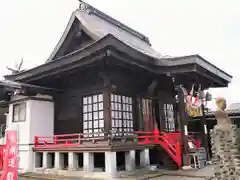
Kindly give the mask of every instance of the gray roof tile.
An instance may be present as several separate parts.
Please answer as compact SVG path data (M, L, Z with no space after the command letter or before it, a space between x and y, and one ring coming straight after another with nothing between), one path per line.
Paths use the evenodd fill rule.
M146 37L130 29L121 23L119 22L117 25L116 20L108 19L111 18L98 10L94 9L91 13L88 13L88 11L79 9L76 13L76 16L85 27L97 36L99 37L99 39L107 35L107 34L111 34L121 41L139 51L147 55L158 59L162 57L162 55L158 52L153 49L150 44L148 40L146 40Z
M63 35L58 44L51 55L47 61L48 62L52 60L66 37L75 19L78 19L85 30L89 31L89 33L93 35L95 41L97 41L109 34L113 35L116 38L131 47L153 58L158 59L162 58L163 56L152 48L148 38L142 34L136 31L120 22L113 18L100 11L86 3L82 3L79 9L76 10L72 15Z
M110 34L120 42L125 44L130 47L154 59L154 63L158 66L175 66L187 64L197 64L205 69L211 73L215 74L223 79L228 82L225 84L221 84L221 86L226 86L227 83L231 81L232 77L228 74L218 68L201 57L197 55L186 56L182 57L169 57L163 56L157 51L152 48L148 38L144 35L136 31L102 12L86 3L81 3L79 9L74 11L62 36L51 54L46 62L57 60L56 54L60 49L68 36L68 34L72 32L70 28L74 28L75 22L79 20L79 25L95 42L95 43L100 41ZM5 76L6 78L10 78L12 76ZM13 77L18 75L12 75Z
M236 103L234 103L230 104L230 105L228 109L234 110L239 109L240 109L240 103L238 102Z
M240 103L232 103L226 110L227 113L230 114L235 114L240 113ZM215 114L215 111L211 111L209 110L204 113L208 116L210 116Z

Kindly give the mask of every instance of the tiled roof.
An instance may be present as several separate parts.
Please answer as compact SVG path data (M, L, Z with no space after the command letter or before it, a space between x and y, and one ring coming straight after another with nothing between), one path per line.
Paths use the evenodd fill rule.
M191 65L196 64L200 67L215 75L223 80L216 83L221 87L225 87L230 81L231 83L232 76L231 76L207 61L199 55L193 55L181 57L169 57L163 56L157 51L153 49L149 41L148 37L136 31L122 23L86 3L81 2L79 9L74 11L63 34L53 51L46 62L45 65L50 67L52 61L56 60L55 62L70 55L76 54L82 52L85 48L89 48L99 43L110 46L115 46L119 45L134 50L144 57L146 61L151 61L151 63L157 66L164 67L174 66L174 67L191 64ZM75 30L79 31L83 31L92 39L91 43L76 50L73 50L74 52L61 53L61 47L66 48L67 45L65 43L68 37L72 37ZM16 80L22 80L27 78L27 76L31 76L30 71L37 70L37 66L36 68L17 74L13 75L8 75L4 77L7 79ZM38 67L39 72L44 71L45 66L43 65ZM105 39L109 38L110 37L115 40L106 41L107 44L102 43ZM56 67L54 64L52 68ZM124 53L124 48L122 50Z
M233 114L237 114L240 113L240 103L232 103L226 110L226 111L229 115ZM215 111L213 111L207 110L209 111L205 111L205 113L207 116L211 116L215 114Z
M160 59L163 56L152 48L148 38L144 35L136 31L120 22L97 9L86 3L81 3L80 8L76 10L73 14L65 31L64 34L68 33L73 22L76 17L80 22L82 26L93 34L95 39L93 40L97 41L109 34L113 35L116 38L135 49L147 55L156 59ZM51 55L47 62L51 61L54 56L55 55ZM57 49L54 49L56 51L52 53L56 53ZM61 44L61 40L60 40L59 44L60 45Z
M151 46L148 41L144 40L147 38L144 36L138 35L128 28L122 28L125 27L121 24L112 23L112 21L108 20L107 20L106 15L98 10L94 9L92 13L89 14L87 11L83 10L77 10L76 15L76 16L85 27L87 28L100 38L101 38L107 35L107 34L111 34L123 42L139 51L155 58L161 58L162 56L159 52L155 51Z
M39 86L30 84L23 83L14 81L6 80L0 80L0 87L9 87L15 89L21 89L25 87L27 88L31 88L42 89L54 91L59 91L59 90L51 88Z
M240 109L240 103L238 102L236 103L232 103L229 107L228 109Z

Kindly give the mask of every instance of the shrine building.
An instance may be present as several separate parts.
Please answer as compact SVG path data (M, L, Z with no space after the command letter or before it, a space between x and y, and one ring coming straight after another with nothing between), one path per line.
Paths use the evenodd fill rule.
M132 171L140 167L148 167L155 164L168 169L176 169L191 165L192 151L196 152L200 148L205 150L206 159L210 160L206 126L206 119L204 113L204 102L209 99L209 94L205 92L210 88L228 87L233 77L198 55L193 55L178 57L165 57L152 48L149 38L88 4L81 1L79 8L73 12L62 36L51 54L44 64L28 70L8 75L0 83L1 108L5 115L1 119L1 124L8 129L19 129L19 168L24 172L51 173L56 174L72 172L76 174L84 172L92 173L101 171L104 176L119 177L122 171ZM189 121L195 117L199 117L200 122L193 132L188 127Z

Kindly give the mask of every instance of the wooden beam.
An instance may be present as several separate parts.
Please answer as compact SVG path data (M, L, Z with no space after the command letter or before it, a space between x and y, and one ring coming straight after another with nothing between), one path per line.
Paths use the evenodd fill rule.
M165 126L165 122L164 107L164 103L161 99L161 94L162 93L158 92L158 105L159 111L158 109L159 115L160 127L160 131L162 131L163 133Z
M151 115L152 113L152 117L150 119L152 118L152 122L149 121L149 123L151 123L150 127L153 128L150 130L154 130L156 124L158 124L159 126L160 122L159 123L157 122L156 113L156 104L159 102L155 102L157 101L151 98L152 99L151 103L152 101L151 105L152 111ZM156 89L158 85L158 81L159 83L158 79L154 79L148 87L148 95L153 96L155 95Z
M112 51L111 54L111 55L117 59L121 60L123 62L130 64L134 66L137 66L142 69L152 73L157 74L157 71L153 68L156 66L152 65L152 66L148 64L148 66L145 62L145 64L134 59L129 57L125 54L122 53L122 54L117 53L116 51Z
M204 77L213 82L212 83L210 86L213 86L213 84L218 84L218 87L226 87L228 86L228 82L226 82L219 77L213 75L206 71L205 69L199 67L196 69L196 73L200 76ZM210 87L205 87L208 88Z
M161 74L169 74L177 76L179 74L188 73L195 72L196 70L196 68L194 64L184 64L184 65L168 66L161 66L157 67L157 69L160 75Z
M189 164L188 146L188 134L187 129L188 121L185 115L185 105L184 98L185 98L183 90L181 86L177 86L176 89L178 96L179 99L178 106L180 121L180 129L183 139L182 137L183 145L183 150L182 148L183 156L183 166L188 166Z
M153 80L152 82L148 87L148 94L151 96L155 95L154 94L154 92L158 84L158 79Z
M103 94L103 99L104 123L104 129L105 135L109 135L108 134L112 129L111 111L111 92L112 88L111 81L109 73L108 64L107 65L105 60L104 63L102 65L102 72L99 72L99 76L102 78L103 82L104 89Z
M103 93L103 103L104 113L103 111L104 115L104 131L106 134L104 135L107 135L110 131L112 128L111 113L111 102L110 104L111 98L111 94L106 88Z
M104 88L110 88L111 86L111 79L107 73L103 71L104 72L99 72L99 75L103 81L104 85L103 83Z

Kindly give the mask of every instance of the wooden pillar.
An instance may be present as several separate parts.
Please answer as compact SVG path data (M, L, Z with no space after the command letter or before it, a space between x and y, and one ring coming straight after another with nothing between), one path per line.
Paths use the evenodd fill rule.
M179 120L179 114L177 110L179 108L177 107L178 105L176 102L173 104L174 112L175 126L175 130L176 130L180 129Z
M142 130L143 132L144 128L144 124L143 113L142 109L143 111L142 105L141 98L135 98L136 107L135 110L135 115L136 115L134 119L135 119L139 122L135 123L135 130Z
M179 116L180 120L180 129L182 136L182 142L183 146L182 150L183 166L188 166L190 162L189 163L188 146L188 131L187 127L188 123L188 120L185 114L185 110L184 93L182 90L181 86L177 86L176 89L178 93L179 102L178 103Z
M148 87L148 94L151 98L151 103L147 101L148 103L148 108L149 116L148 114L149 119L148 117L149 121L149 130L152 131L155 129L155 125L157 124L156 119L155 112L153 111L157 108L153 107L155 103L154 102L153 97L155 93L155 91L158 85L158 79L154 79Z
M159 91L158 96L158 100L159 98L158 102L159 112L160 128L160 132L161 130L163 132L165 128L165 122L164 117L165 119L164 112L164 104L162 100L161 101L162 97L161 99L161 94Z
M111 93L105 89L103 93L103 100L104 116L104 131L106 136L107 134L112 128L111 113L111 102L110 104L111 98Z
M203 147L205 148L206 152L207 160L210 160L209 148L208 139L208 134L207 125L204 109L204 104L202 104L202 110L203 114L200 119L201 131L201 135Z
M104 130L105 136L108 136L108 134L112 128L111 110L111 96L112 86L111 81L109 75L109 73L108 64L104 63L102 67L103 71L98 73L100 74L99 75L103 81L103 88L104 86L103 95L103 106L104 124Z
M173 105L173 109L175 124L174 122L175 127L175 131L179 129L180 129L179 120L180 122L179 117L178 108L178 104L176 100L176 85L175 78L174 76L170 76L172 77L172 93Z

